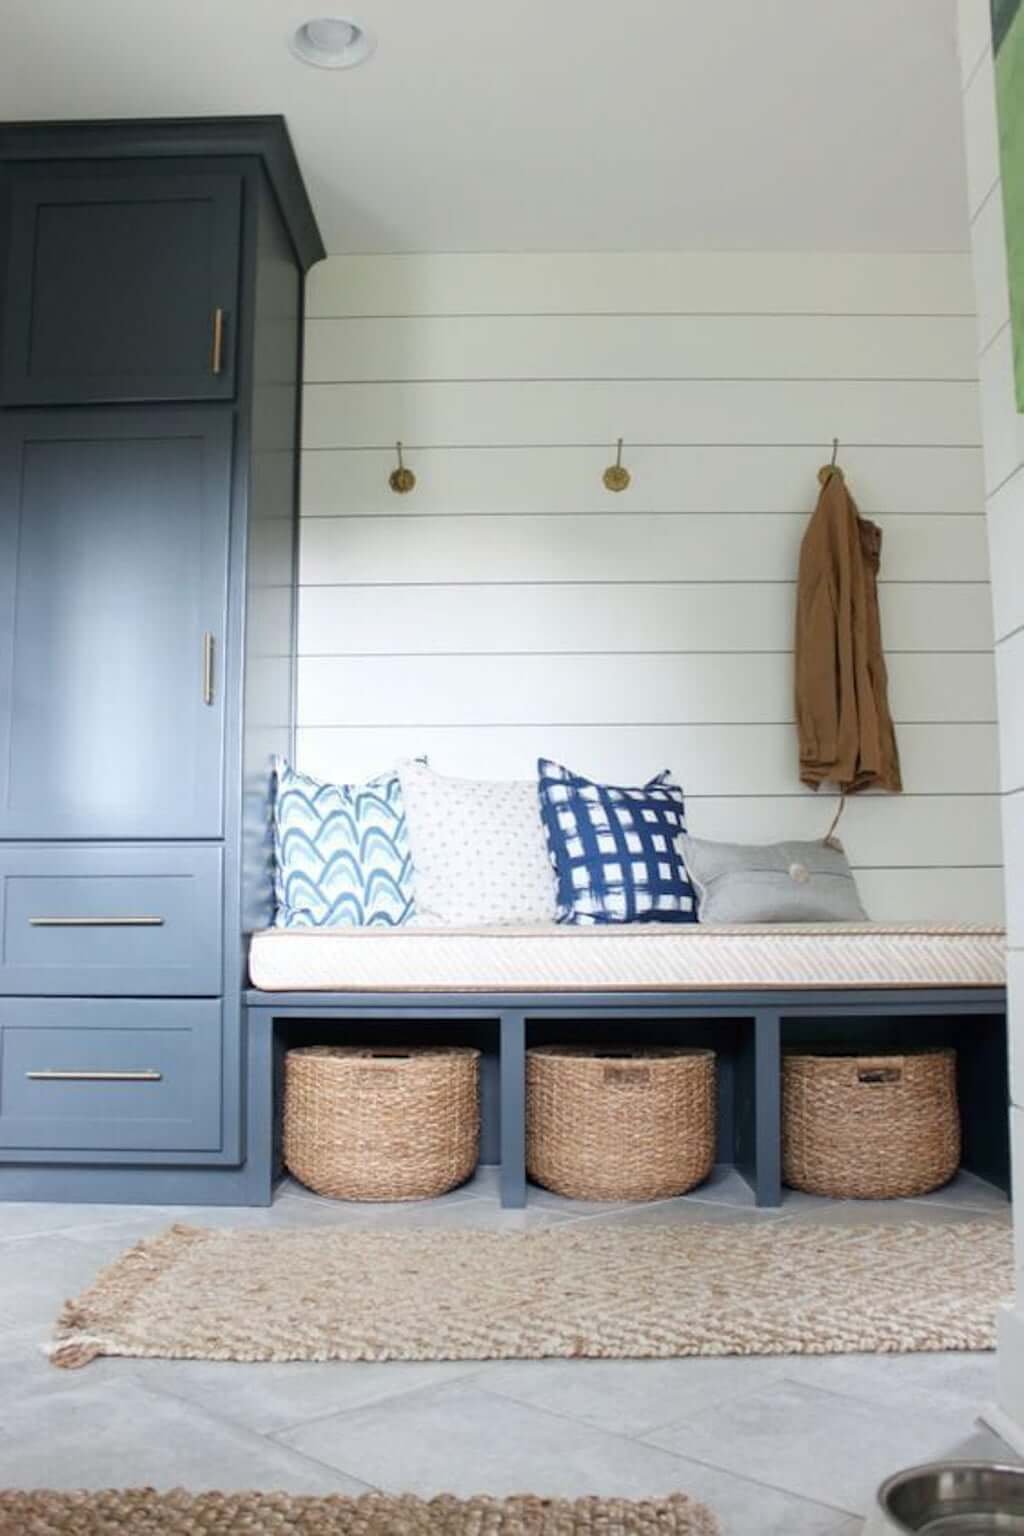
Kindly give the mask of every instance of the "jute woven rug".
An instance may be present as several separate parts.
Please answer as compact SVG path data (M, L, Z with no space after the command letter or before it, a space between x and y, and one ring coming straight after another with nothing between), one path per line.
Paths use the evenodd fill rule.
M62 1312L49 1353L58 1366L79 1367L100 1355L262 1361L311 1360L417 1360L582 1357L624 1358L992 1349L996 1305L1013 1290L1011 1232L999 1221L839 1228L778 1218L765 1223L696 1224L644 1229L592 1224L511 1234L472 1231L212 1230L176 1226L128 1251Z
M0 1536L240 1536L387 1536L592 1536L718 1536L720 1526L707 1508L681 1495L652 1501L589 1498L572 1501L533 1497L456 1499L447 1495L427 1500L371 1494L357 1498L296 1496L280 1493L190 1494L180 1490L160 1494L151 1489L94 1492L0 1492Z

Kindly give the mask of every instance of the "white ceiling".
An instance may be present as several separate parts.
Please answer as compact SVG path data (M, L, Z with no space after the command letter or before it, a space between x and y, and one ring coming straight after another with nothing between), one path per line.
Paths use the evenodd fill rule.
M967 239L953 0L0 0L0 119L283 113L288 121L329 251L720 248L908 250L964 250ZM369 63L342 73L309 68L292 58L285 41L299 21L331 12L351 15L378 34L378 51Z

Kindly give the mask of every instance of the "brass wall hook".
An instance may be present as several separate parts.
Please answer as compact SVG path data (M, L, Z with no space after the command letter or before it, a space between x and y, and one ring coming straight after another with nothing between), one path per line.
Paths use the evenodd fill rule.
M416 483L416 477L414 472L404 466L401 441L396 441L396 447L398 464L389 477L389 484L392 491L397 494L406 494L412 491Z
M622 492L631 484L631 476L629 471L621 465L622 456L623 440L621 436L617 441L617 449L616 462L605 470L603 476L603 483L610 492Z
M836 464L839 442L838 438L834 436L830 463L821 467L818 472L818 480L820 485L824 486L832 475L836 473L841 479L843 475L842 469Z

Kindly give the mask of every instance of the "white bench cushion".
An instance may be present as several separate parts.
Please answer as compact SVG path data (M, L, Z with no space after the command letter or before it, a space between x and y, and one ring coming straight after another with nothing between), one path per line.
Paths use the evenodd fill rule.
M696 926L633 925L590 927L538 925L528 927L268 930L252 936L249 971L255 988L273 992L336 991L409 992L564 992L710 989L916 987L985 987L1005 984L1005 934L999 927L855 923L827 924Z

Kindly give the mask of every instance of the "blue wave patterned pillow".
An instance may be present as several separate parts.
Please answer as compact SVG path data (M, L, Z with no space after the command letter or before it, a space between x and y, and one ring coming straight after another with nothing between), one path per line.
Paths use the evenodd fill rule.
M298 772L280 758L275 765L276 785L274 808L276 927L376 926L395 927L407 923L413 911L412 868L401 788L397 774L386 775L357 786L326 783Z
M624 788L598 784L550 760L538 760L540 812L558 885L558 921L578 925L638 922L695 922L697 917L694 893L678 842L685 829L684 794L665 771L641 787Z

